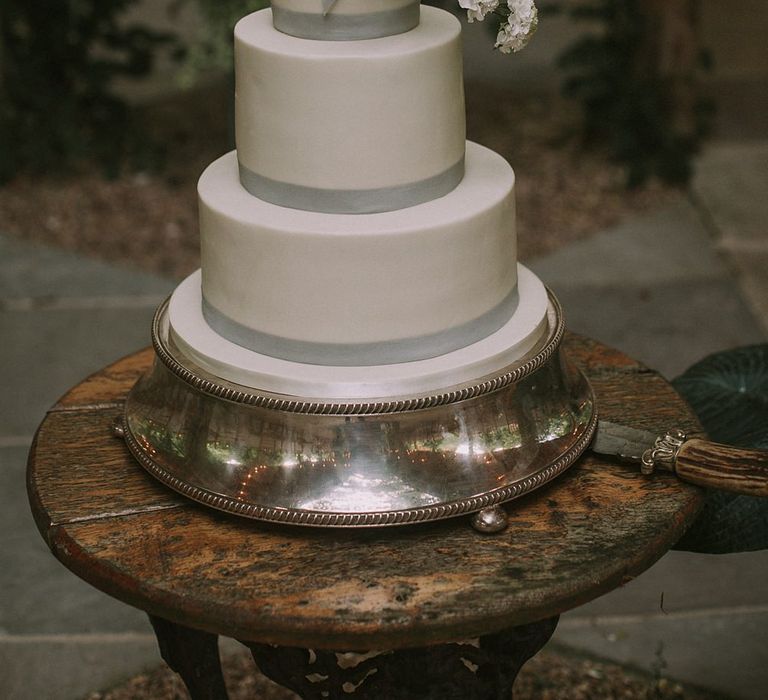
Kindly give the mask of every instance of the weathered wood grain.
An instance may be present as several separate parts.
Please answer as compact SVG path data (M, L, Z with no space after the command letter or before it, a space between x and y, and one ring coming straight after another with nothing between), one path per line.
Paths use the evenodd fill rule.
M87 378L82 382L71 389L56 403L52 410L78 409L84 407L93 406L97 407L103 404L122 403L127 393L136 381L137 377L149 367L154 357L152 348L145 349L121 359Z
M69 410L51 412L41 427L29 467L30 498L38 523L55 555L75 573L110 594L150 613L189 626L252 641L335 649L401 648L464 638L550 617L587 601L633 578L660 557L682 534L702 503L702 491L669 475L641 476L637 470L589 454L551 485L509 505L510 528L491 538L472 531L466 518L404 527L359 531L318 530L258 523L219 513L185 501L151 481L109 431L115 408L94 408L92 395L77 388L64 397ZM592 380L602 418L655 430L677 426L693 434L701 430L688 408L665 380L624 355L589 340L570 335L566 347ZM103 382L95 376L86 381L94 396L119 398L118 384L126 391L152 358L146 352L110 366Z
M147 474L140 473L123 440L116 438L112 430L114 419L121 415L121 407L85 409L65 412L52 411L39 428L30 461L34 468L29 470L30 489L35 498L35 509L44 512L48 523L60 525L87 520L116 518L122 515L186 505L186 500L166 488Z
M636 360L612 347L598 343L587 337L568 332L565 333L565 343L569 354L580 367L591 376L598 374L616 374L629 371L654 373Z

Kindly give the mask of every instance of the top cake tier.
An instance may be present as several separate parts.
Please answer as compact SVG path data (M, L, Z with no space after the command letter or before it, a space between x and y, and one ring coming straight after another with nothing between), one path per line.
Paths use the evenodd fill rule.
M419 0L271 0L275 28L284 33L301 38L335 41L370 39L394 35L409 31L419 24Z
M263 10L245 17L235 28L236 92L236 139L242 186L264 201L292 208L331 213L370 213L400 209L441 197L454 189L464 175L465 115L459 22L449 12L426 6L421 9L421 20L416 29L390 37L356 41L315 41L291 37L273 28L271 10Z

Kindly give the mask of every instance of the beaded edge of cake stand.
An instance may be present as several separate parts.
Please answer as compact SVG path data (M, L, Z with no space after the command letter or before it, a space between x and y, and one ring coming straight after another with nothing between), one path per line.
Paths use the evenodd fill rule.
M548 483L572 466L588 447L592 440L597 427L597 412L594 411L584 434L572 447L554 462L532 475L512 485L470 498L407 510L351 513L324 512L270 507L247 503L189 484L171 474L148 457L123 423L117 433L124 438L130 451L137 460L150 474L175 491L195 501L220 511L262 521L301 526L340 528L359 528L404 525L447 519L478 512L523 496Z

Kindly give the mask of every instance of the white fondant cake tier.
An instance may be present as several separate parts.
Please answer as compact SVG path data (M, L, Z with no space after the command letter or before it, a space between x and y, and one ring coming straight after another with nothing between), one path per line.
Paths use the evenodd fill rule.
M206 322L201 311L200 271L186 279L175 291L170 302L168 317L170 338L183 354L205 371L219 378L259 390L301 397L333 400L366 399L416 395L441 390L475 380L499 371L519 360L541 342L548 332L547 314L549 305L546 289L536 276L524 267L519 266L519 305L505 325L494 333L471 345L435 358L405 363L364 367L322 366L285 361L250 351L226 340L213 331Z
M329 0L271 0L275 28L290 35L305 38L327 40L344 40L367 39L393 35L411 30L418 25L420 0L335 0L329 4Z
M235 342L282 358L318 364L352 362L371 357L372 345L386 343L376 353L375 364L406 361L441 354L472 343L501 327L516 306L516 244L513 170L501 156L470 141L467 145L467 173L461 184L446 196L409 209L369 215L333 215L287 209L256 199L240 186L234 152L215 161L201 176L199 185L203 291L208 319L217 331Z
M419 26L409 32L384 38L356 41L314 41L291 37L273 28L271 10L258 11L242 19L235 28L236 83L236 142L244 186L261 198L288 207L317 211L362 213L397 209L433 199L449 192L461 180L465 141L465 119L459 22L448 12L424 6Z

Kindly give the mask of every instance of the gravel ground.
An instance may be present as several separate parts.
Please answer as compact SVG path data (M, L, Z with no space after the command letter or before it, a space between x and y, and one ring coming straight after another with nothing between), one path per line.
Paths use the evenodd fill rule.
M620 666L545 650L525 665L515 684L514 700L726 700L721 696L683 686L660 676L655 678L630 671ZM163 667L134 678L120 686L104 692L91 693L86 700L185 700L189 697L179 677ZM297 696L273 683L254 671L254 666L247 652L224 658L224 669L231 700L295 700Z
M163 144L165 166L159 171L127 174L115 180L105 180L93 168L65 177L20 177L0 189L0 232L25 239L55 245L107 260L128 262L150 271L180 279L199 266L197 212L195 186L198 175L209 162L228 150L229 86L221 84L181 95L144 109L143 116L157 142ZM469 137L502 153L517 171L518 235L521 260L551 251L564 244L586 236L641 210L653 208L675 193L658 185L631 192L624 189L622 170L610 162L604 153L583 150L574 136L575 107L555 97L523 97L496 87L468 84L467 93Z

